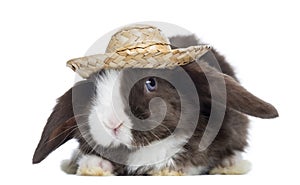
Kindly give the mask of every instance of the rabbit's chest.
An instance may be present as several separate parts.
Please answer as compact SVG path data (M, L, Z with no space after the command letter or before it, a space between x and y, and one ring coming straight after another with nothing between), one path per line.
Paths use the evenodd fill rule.
M126 167L128 172L131 174L145 174L150 172L148 171L152 171L156 172L161 170L168 169L178 170L178 166L176 164L176 159L181 153L186 152L183 146L187 140L184 138L175 138L170 137L160 141L156 141L147 146L143 147L129 155L128 158ZM183 171L195 171L199 172L205 168L197 167L197 169L180 169Z

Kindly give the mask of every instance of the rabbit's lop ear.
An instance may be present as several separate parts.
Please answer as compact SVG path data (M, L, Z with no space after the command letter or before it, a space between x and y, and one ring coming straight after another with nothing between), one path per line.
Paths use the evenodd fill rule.
M76 120L74 114L76 107L80 106L84 106L90 97L91 83L82 82L75 85L70 89L62 96L58 98L57 103L53 110L53 111L48 119L43 131L41 138L33 156L32 163L35 164L40 162L46 158L50 153L69 140L75 137L78 132Z
M253 116L263 118L273 118L278 117L278 113L275 107L272 105L260 99L249 92L237 82L232 78L230 76L224 75L225 83L226 83L227 99L227 106L243 113Z
M72 88L67 91L64 95L59 98L56 105L53 110L53 111L48 119L43 131L40 141L36 149L32 160L33 164L39 163L44 159L53 151L61 145L70 139L74 137L74 131L72 128L76 127L76 122L74 116L72 105Z
M263 118L273 118L278 116L278 113L274 106L260 99L249 92L243 87L233 78L211 67L208 63L203 61L195 62L186 65L185 70L189 72L201 96L205 96L204 100L205 99L211 99L211 92L210 94L212 88L216 90L215 97L215 102L225 102L219 100L226 98L226 107L230 108L243 113L253 116ZM219 89L223 87L227 89Z

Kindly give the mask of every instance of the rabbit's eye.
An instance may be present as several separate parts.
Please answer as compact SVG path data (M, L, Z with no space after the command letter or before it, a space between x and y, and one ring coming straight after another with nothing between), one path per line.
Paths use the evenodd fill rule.
M157 88L157 83L155 78L150 78L146 80L145 85L146 90L149 92L155 91Z

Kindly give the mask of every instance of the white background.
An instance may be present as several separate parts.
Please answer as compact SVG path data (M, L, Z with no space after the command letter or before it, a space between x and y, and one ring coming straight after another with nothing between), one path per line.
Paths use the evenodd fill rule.
M125 182L141 184L145 182L156 183L160 182L181 184L185 183L198 184L242 184L287 182L297 184L300 160L299 143L299 80L300 6L296 1L201 1L197 0L171 1L153 0L149 1L117 1L113 0L105 1L16 1L0 1L0 69L1 89L0 93L1 123L0 143L1 149L1 173L0 184L28 183L33 184L106 184L112 182L120 184ZM60 171L59 166L61 160L69 156L76 143L71 142L58 149L39 165L31 165L31 159L46 120L55 104L55 99L64 93L74 82L74 73L64 65L68 59L82 56L93 43L104 34L120 26L141 21L160 21L173 23L181 26L195 33L206 42L211 44L221 52L235 68L238 76L245 87L254 94L276 106L281 118L270 120L252 119L251 127L250 146L245 157L253 163L253 169L248 175L239 176L158 177L83 177L69 176Z

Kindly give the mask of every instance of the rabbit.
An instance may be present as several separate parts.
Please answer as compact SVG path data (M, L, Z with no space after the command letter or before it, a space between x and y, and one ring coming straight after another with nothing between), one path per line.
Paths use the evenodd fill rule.
M110 69L98 71L85 80L78 82L63 95L59 98L45 126L39 143L33 157L33 164L41 162L52 152L70 139L76 139L79 143L79 147L74 153L70 160L63 161L62 168L66 173L82 175L194 175L207 174L219 167L228 167L233 166L241 160L240 156L248 145L247 139L249 120L247 115L263 118L274 118L279 115L275 107L253 95L240 85L230 64L226 62L225 58L213 49L210 53L201 57L198 62L193 62L183 66L172 69L148 69L134 68L118 70ZM213 102L218 115L224 109L224 117L216 135L209 145L203 148L199 144L202 138L205 142L205 132L208 126L209 119L213 117L212 112ZM171 37L170 41L174 48L179 47L187 47L195 44L201 44L194 35ZM219 79L224 79L226 94L224 94L219 83ZM217 90L216 98L212 100L211 86ZM179 83L179 88L170 82ZM218 67L211 60L217 60ZM212 121L212 125L217 127L217 123ZM187 83L188 78L193 83ZM193 85L195 90L191 90Z

